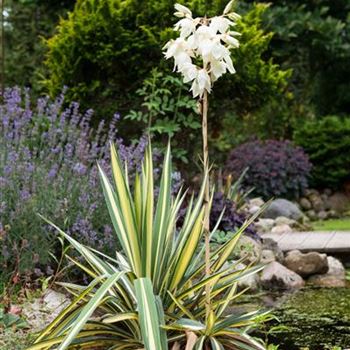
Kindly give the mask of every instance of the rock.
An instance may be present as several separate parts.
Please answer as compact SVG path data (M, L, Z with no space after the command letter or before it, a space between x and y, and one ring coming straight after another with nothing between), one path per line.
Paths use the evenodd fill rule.
M299 275L277 262L270 262L264 269L261 276L260 281L261 286L266 289L273 290L278 290L282 289L284 290L300 288L304 286L305 284L304 280Z
M310 201L306 198L304 197L300 199L300 205L303 209L308 210L312 209L312 205Z
M249 201L249 205L252 206L262 207L265 203L263 199L259 197L255 198L254 198Z
M260 209L260 207L258 206L251 206L248 210L249 214L253 215L259 211Z
M340 192L337 192L330 196L328 201L330 205L330 208L341 214L342 213L346 211L349 207L350 203L350 201L349 197L345 194Z
M271 232L272 229L274 225L274 220L272 219L266 219L260 218L255 224L255 226L258 232L260 233L264 233Z
M263 251L262 249L262 254L261 256L260 263L265 265L271 262L276 261L276 257L273 251L271 250L264 249Z
M280 247L279 247L277 242L271 238L263 238L262 249L263 251L266 250L272 251L274 253L275 259L276 260L281 263L283 263L284 259L284 255Z
M272 228L273 228L274 224L275 223L273 219L266 219L260 218L255 224L255 226L258 232L261 233L271 232Z
M320 193L316 190L314 189L306 189L305 192L306 197L309 197L313 195L314 194L320 195L318 194Z
M317 214L318 219L323 220L327 219L328 215L326 211L322 210Z
M309 282L315 285L323 287L346 287L346 272L344 267L342 263L337 259L328 255L327 259L329 268L327 274L320 274L311 276L308 281Z
M235 252L239 254L237 255L241 258L245 258L244 262L248 264L252 263L259 262L261 258L262 247L262 243L259 242L250 237L245 235L240 238L235 249Z
M320 195L318 194L312 194L309 198L311 202L312 206L313 209L317 212L324 210L324 203Z
M307 210L306 214L311 220L315 220L317 219L317 215L315 211L313 209L308 211Z
M256 272L255 274L247 275L249 276L244 277L238 281L238 287L242 289L248 288L251 290L256 290L258 289L259 281L259 276ZM243 270L248 266L242 263L238 263L236 269L238 271Z
M48 289L41 298L36 298L33 302L29 302L23 305L23 309L22 312L31 328L33 332L37 332L41 330L55 319L61 311L69 305L70 301L64 294Z
M330 210L327 212L328 218L337 218L338 216L335 210Z
M272 233L281 234L293 232L292 228L288 225L284 224L283 225L275 226L271 231Z
M276 219L277 217L282 216L298 221L302 219L303 215L303 214L296 204L293 203L285 199L277 199L273 201L272 201L268 208L262 214L264 218Z
M296 224L296 221L288 218L286 217L280 216L275 219L275 224L276 226L283 225L287 225L292 227L293 226Z
M328 256L327 259L329 268L327 274L331 275L335 275L343 277L345 280L346 275L346 271L344 266L341 262L341 261L331 256Z
M311 276L308 280L308 283L310 283L313 285L321 287L338 288L342 288L346 287L346 280L338 276L324 274L322 275L315 275Z
M331 196L332 192L332 190L328 188L323 191L325 195L326 194L328 197Z
M346 287L346 280L338 277L339 276L336 276L324 274L325 275L315 275L310 277L308 281L310 283L316 286L322 287L337 288L342 288Z
M320 196L323 202L326 202L329 198L329 196L327 194L323 193L324 194L320 194L322 195Z
M284 265L289 269L295 272L301 276L304 277L310 276L316 274L322 274L328 272L328 263L326 254L322 254L315 252L306 253L304 254L297 250L294 250L289 252L285 258Z

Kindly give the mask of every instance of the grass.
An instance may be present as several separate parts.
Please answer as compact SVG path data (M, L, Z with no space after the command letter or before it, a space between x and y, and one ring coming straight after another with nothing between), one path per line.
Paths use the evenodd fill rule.
M348 218L334 219L322 221L317 221L313 223L313 226L314 230L319 231L350 231L350 217L346 217Z

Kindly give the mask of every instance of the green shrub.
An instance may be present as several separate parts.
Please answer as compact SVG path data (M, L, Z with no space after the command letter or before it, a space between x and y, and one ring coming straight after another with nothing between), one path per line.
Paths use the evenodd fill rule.
M296 143L303 147L308 154L313 165L312 176L312 182L315 187L328 187L337 188L341 186L345 181L350 179L350 119L344 117L328 116L321 119L306 122L295 131L294 139Z

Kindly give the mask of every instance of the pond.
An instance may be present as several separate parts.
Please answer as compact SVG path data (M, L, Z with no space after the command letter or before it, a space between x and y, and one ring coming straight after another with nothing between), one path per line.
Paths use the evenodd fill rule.
M271 343L280 344L280 350L294 350L307 347L311 350L315 350L337 346L344 349L350 347L350 288L308 288L289 296L277 309L275 315L279 318L280 323L288 327L288 330L270 337Z
M280 321L272 323L270 327L281 325L288 327L277 333L273 333L269 335L269 343L274 344L279 344L279 350L296 350L305 349L312 350L335 349L345 349L350 348L350 288L316 288L308 287L293 293L286 293L277 295L269 294L262 294L252 297L256 300L252 303L251 297L246 301L252 308L257 299L262 304L271 308L273 306L273 313ZM263 333L268 331L268 327ZM259 334L260 337L265 334Z

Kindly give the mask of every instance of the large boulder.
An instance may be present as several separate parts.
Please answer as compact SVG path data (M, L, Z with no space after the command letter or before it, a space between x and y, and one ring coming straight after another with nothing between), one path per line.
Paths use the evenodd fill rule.
M323 287L346 287L346 272L344 267L342 263L337 259L328 255L327 259L329 268L327 274L320 274L311 276L308 281L309 282L315 285Z
M261 276L260 281L261 286L265 289L272 290L287 290L300 288L304 286L305 284L304 280L297 274L279 263L275 261L268 264L264 269Z
M263 213L263 217L266 218L275 219L282 216L293 220L298 221L302 219L303 218L303 214L297 205L288 200L284 199L277 199L273 201L272 201L270 205L268 207Z
M322 274L327 273L328 269L328 262L326 254L321 254L316 252L302 253L297 250L293 250L286 255L284 263L287 268L295 272L303 277L307 277L316 274Z

